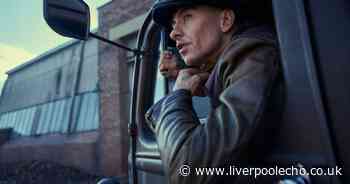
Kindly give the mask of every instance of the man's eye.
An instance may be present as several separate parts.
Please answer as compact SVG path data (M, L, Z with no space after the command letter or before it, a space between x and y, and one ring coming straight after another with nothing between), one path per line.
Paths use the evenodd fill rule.
M184 15L183 19L185 23L189 21L192 17L192 15L191 14L188 14Z

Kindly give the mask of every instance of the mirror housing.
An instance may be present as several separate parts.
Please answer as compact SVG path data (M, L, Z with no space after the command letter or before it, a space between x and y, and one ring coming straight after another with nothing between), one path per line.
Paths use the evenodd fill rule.
M87 40L90 32L90 13L88 5L82 0L43 0L44 18L47 23L54 31L63 36L74 38L82 40Z

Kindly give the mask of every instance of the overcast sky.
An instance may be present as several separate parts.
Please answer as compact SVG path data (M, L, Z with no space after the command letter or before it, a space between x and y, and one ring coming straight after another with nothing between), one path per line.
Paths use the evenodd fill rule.
M0 89L1 85L6 78L5 72L16 66L33 58L70 40L69 38L65 38L52 31L45 22L42 15L43 13L43 6L42 4L43 0L3 0L0 4L0 24L1 22L0 31ZM91 29L97 28L98 21L97 18L97 10L96 8L111 0L84 0L90 6L91 18Z

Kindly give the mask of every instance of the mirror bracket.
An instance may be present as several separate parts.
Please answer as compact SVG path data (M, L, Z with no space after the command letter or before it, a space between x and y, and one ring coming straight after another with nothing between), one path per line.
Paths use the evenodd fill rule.
M90 36L97 39L107 43L111 44L115 46L123 49L134 53L134 56L143 55L145 54L145 52L137 49L132 49L128 47L113 41L109 40L105 38L90 32L89 35Z

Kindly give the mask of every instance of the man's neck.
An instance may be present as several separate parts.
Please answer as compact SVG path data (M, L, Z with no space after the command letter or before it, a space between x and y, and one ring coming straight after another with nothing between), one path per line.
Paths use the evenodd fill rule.
M205 64L201 66L201 70L206 72L210 72L213 69L219 58L223 52L229 44L231 39L229 38L231 37L224 37L222 43L217 51L213 56L214 57L209 58L207 62L205 62Z

